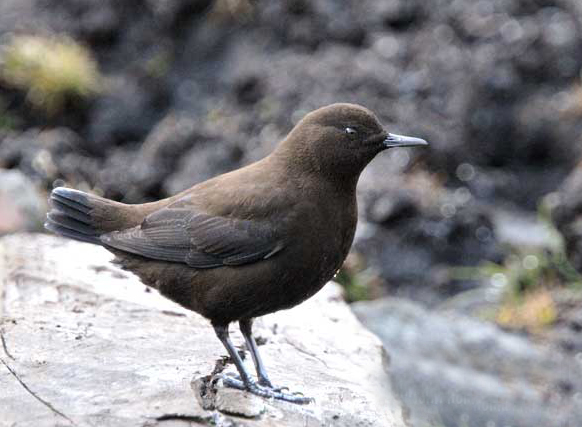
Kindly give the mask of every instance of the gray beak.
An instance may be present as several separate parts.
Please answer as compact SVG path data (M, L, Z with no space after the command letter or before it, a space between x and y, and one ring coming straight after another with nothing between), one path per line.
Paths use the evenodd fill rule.
M428 142L424 140L419 138L400 135L389 133L386 139L383 141L384 147L388 148L393 147L400 147L423 146L429 146Z

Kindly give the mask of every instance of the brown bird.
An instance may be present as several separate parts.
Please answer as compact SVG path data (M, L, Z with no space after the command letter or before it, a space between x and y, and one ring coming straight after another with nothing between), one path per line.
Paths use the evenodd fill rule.
M263 396L306 404L310 399L275 388L268 377L252 333L252 322L256 317L295 306L315 294L340 268L352 243L357 221L356 186L360 173L378 153L388 148L427 145L425 140L387 133L374 114L364 107L351 104L334 104L308 113L269 156L253 164L208 180L169 198L146 204L128 205L72 189L56 187L50 195L51 210L47 216L46 229L70 238L101 245L116 255L115 262L140 277L142 281L173 301L208 318L240 374L240 378L225 377L224 384ZM253 381L229 337L228 325L237 320L256 368L258 382Z

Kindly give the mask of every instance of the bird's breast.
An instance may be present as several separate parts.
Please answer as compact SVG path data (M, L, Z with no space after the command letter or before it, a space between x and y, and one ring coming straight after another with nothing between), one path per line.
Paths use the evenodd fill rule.
M323 199L324 207L320 204L307 211L298 219L300 223L292 235L293 242L288 255L297 260L293 264L297 271L296 284L293 285L304 299L312 295L333 277L344 261L349 251L354 237L357 221L357 206L354 198L342 203L326 203Z

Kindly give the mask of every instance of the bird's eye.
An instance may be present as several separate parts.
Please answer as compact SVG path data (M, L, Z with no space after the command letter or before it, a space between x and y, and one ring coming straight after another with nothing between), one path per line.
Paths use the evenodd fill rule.
M351 127L346 127L345 129L345 133L351 136L353 136L357 134L357 130L355 128Z

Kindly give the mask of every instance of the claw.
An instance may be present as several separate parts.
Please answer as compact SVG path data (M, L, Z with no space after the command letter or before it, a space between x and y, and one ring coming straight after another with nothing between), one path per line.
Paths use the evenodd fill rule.
M282 393L283 391L287 391L291 390L288 387L284 386L280 387L276 387L266 378L260 378L258 382L259 385L267 388L273 390L271 391Z
M304 397L303 393L295 393L291 394L282 392L283 387L279 390L262 386L254 382L252 382L247 385L232 376L227 374L222 377L223 383L225 386L241 390L245 390L261 397L281 400L292 403L301 404L308 404L314 401L312 398Z
M258 384L267 388L274 389L276 389L275 388L270 381L266 378L260 378L258 382Z

